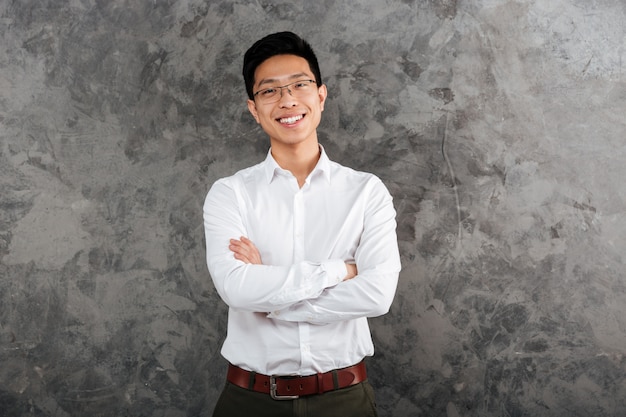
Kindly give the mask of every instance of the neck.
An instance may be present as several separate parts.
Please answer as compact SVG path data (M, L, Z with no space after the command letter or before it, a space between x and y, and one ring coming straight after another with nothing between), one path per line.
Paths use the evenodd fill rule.
M320 157L320 149L317 141L307 143L303 143L287 146L280 144L272 144L272 155L280 167L289 171L296 177L299 186L302 187L306 179L315 167Z

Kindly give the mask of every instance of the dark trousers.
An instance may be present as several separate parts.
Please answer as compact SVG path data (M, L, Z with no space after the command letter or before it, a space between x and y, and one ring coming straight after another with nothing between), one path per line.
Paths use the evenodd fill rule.
M256 392L242 388L227 382L214 410L213 417L377 417L373 390L369 382L365 381L356 385L322 394L306 396L293 400L273 400L270 395Z

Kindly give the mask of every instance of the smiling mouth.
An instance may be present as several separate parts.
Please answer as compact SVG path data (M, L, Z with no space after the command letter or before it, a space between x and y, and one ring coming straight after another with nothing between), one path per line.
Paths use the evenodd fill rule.
M289 125L295 124L297 122L303 119L304 117L304 115L302 113L301 115L283 118L278 119L279 123Z

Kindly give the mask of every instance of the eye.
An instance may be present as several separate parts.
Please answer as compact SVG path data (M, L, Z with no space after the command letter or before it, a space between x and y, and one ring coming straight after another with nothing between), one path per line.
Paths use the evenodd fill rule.
M299 89L305 89L309 87L310 85L310 83L306 81L302 81L294 84L294 88Z

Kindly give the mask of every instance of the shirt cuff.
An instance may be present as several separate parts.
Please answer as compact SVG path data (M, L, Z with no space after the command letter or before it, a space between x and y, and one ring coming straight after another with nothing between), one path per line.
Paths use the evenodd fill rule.
M343 260L328 260L322 262L322 266L323 270L327 273L329 286L333 286L343 281L346 276L348 272L347 268Z

